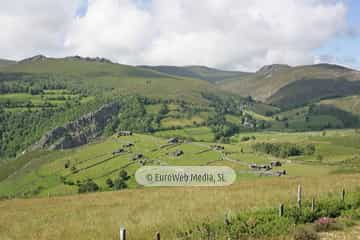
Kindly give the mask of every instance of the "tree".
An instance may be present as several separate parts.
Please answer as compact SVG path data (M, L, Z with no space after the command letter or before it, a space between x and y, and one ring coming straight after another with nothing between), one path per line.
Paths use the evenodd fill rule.
M106 181L106 183L109 188L113 188L114 187L114 183L113 183L112 179L108 178Z
M117 178L114 182L113 188L116 190L119 190L124 189L128 187L126 183L123 179L119 178Z
M126 182L127 181L131 178L125 170L121 170L119 173L119 176L114 180L112 188L116 190L119 190L127 188L128 186Z
M95 192L99 190L100 189L98 185L91 179L87 179L86 182L81 184L78 190L79 194L80 193Z
M127 181L130 177L126 171L125 170L121 170L119 174L119 178L125 181Z

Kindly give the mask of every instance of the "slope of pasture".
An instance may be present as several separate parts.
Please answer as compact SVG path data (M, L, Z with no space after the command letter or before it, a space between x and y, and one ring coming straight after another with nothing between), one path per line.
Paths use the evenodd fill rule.
M44 152L44 157L37 155L30 159L29 163L0 183L0 195L7 196L57 195L72 194L77 193L77 186L62 184L61 176L72 182L81 181L91 178L104 190L109 190L105 183L107 178L115 178L120 170L124 169L132 176L141 163L130 159L137 153L143 154L147 165L225 165L233 167L238 172L238 180L258 177L258 172L249 172L248 165L252 163L267 164L274 160L280 160L284 165L273 170L287 170L289 177L320 175L324 176L346 169L355 172L360 170L356 159L360 159L360 134L353 130L335 130L323 132L291 133L267 132L243 133L231 138L231 144L222 144L225 148L224 152L215 151L211 149L212 142L187 142L166 147L167 139L148 135L138 135L118 138L113 137L72 150L50 152ZM252 144L262 142L285 143L293 143L301 145L312 144L316 146L315 155L290 157L286 159L277 158L273 156L256 152L252 148ZM162 131L156 134L162 137L170 137L179 136L190 139L209 140L210 133L204 128L195 128L187 130ZM124 149L128 152L118 155L113 155L112 152L120 148L129 141L136 145L129 149ZM128 182L130 188L139 187L133 177ZM184 155L176 157L171 154L177 149L182 150ZM254 136L254 140L242 141L244 136ZM198 132L197 138L194 132ZM69 167L65 168L67 162Z
M38 194L42 195L53 194L72 194L77 192L77 186L64 185L60 180L61 176L66 177L66 180L76 182L77 180L82 181L90 178L96 181L103 189L107 189L105 182L107 178L115 178L122 169L128 171L130 175L133 175L136 169L141 166L140 162L131 160L134 155L139 153L143 154L147 164L155 165L164 164L191 165L201 165L207 163L205 162L219 159L219 154L210 151L200 155L195 154L207 148L206 147L189 144L183 144L176 146L160 147L166 144L166 139L159 138L148 135L135 135L121 138L113 137L72 150L56 151L53 154L61 154L58 158L48 161L39 163L42 158L38 156L29 160L29 163L23 168L0 183L0 195L31 195ZM118 155L112 155L113 152L123 147L122 145L132 142L135 146L128 149L125 147L126 152ZM184 150L185 154L179 157L174 157L170 154L178 149ZM131 178L129 184L130 187L136 187L135 179ZM69 167L65 168L65 163L69 163Z
M291 109L291 110L281 112L276 114L271 117L274 120L280 120L273 123L273 129L280 130L285 130L285 124L287 124L289 129L301 131L307 131L322 130L332 128L355 128L359 126L359 116L356 111L357 102L355 97L347 97L343 98L338 98L320 101L310 105Z
M319 131L295 133L268 132L250 133L245 133L234 136L232 140L241 143L241 138L245 136L253 136L257 139L252 141L256 142L285 143L304 144L314 144L316 148L315 155L301 156L291 157L285 160L289 160L295 163L304 163L304 164L317 162L323 167L330 166L330 165L345 161L354 157L360 157L360 150L358 147L360 143L360 132L357 130L329 130L325 131ZM251 140L243 144L244 152L252 153L251 145ZM261 155L266 157L268 159L275 159L274 157L257 153L257 158ZM317 160L319 155L322 156L322 160ZM359 164L360 166L360 159Z
M269 98L267 100L268 103L271 103L286 109L290 109L299 106L312 102L316 102L320 100L325 98L336 97L341 97L360 93L360 81L350 81L342 79L316 79L306 78L291 83L281 88L277 91Z
M360 116L360 95L354 95L356 96L351 96L340 98L328 99L320 101L320 104L325 104L335 106L335 107L354 114Z
M100 94L110 95L111 94L117 96L121 94L129 95L130 94L136 94L154 97L162 98L181 99L189 101L204 102L201 96L201 92L222 92L207 82L201 80L174 76L144 68L105 62L89 61L81 59L65 58L56 59L43 57L42 59L26 60L17 64L8 66L0 69L2 73L42 74L59 77L64 81L68 81L81 88L89 89Z

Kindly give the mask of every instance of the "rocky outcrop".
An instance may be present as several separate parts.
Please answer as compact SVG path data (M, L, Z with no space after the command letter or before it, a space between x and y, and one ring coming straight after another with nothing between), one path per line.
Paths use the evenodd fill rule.
M120 105L117 103L111 103L103 106L95 112L88 113L77 120L69 123L64 126L58 127L52 130L45 134L35 146L35 148L50 149L64 149L71 148L83 145L87 143L92 139L98 136L106 126L113 116L117 115L120 109Z
M47 57L43 55L37 55L35 56L21 60L19 63L40 62L43 62L47 60L62 60L81 61L93 62L104 63L114 63L110 60L105 58L97 57L91 58L93 57L91 57L71 56L63 58L53 58Z
M114 63L108 59L99 57L92 58L90 57L72 56L70 56L68 57L63 58L66 60L70 60L85 61L93 62L106 63Z

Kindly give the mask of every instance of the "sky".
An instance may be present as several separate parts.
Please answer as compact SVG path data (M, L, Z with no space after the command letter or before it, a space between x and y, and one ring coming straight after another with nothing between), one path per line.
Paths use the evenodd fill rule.
M224 69L255 71L264 65L277 64L301 65L319 63L330 63L342 65L360 70L360 1L355 0L195 0L52 0L0 0L0 58L20 60L34 55L41 54L52 57L60 57L76 55L107 58L115 62L134 65L204 65Z

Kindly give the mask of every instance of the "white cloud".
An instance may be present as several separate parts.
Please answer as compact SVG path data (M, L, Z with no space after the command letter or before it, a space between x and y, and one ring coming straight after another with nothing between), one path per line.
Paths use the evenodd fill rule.
M77 10L71 0L55 1L51 4L47 4L36 11L24 10L24 17L9 16L4 18L10 27L0 33L0 52L6 52L5 57L15 52L15 56L28 55L36 50L51 53L106 57L122 63L135 64L164 64L181 65L198 64L226 68L237 68L247 70L254 70L265 64L277 63L298 64L313 63L312 51L345 29L346 6L342 2L319 0L212 0L154 0L150 3L139 6L138 1L132 0L90 0L86 16L74 18L72 14ZM0 11L1 20L4 13L13 13L18 11L12 8ZM43 0L32 0L31 3L50 2ZM34 13L47 12L39 15ZM29 39L30 45L25 40Z
M72 22L77 3L73 0L28 0L24 1L20 0L0 0L0 57L7 58L18 59L41 53L52 55L64 54L64 38Z

